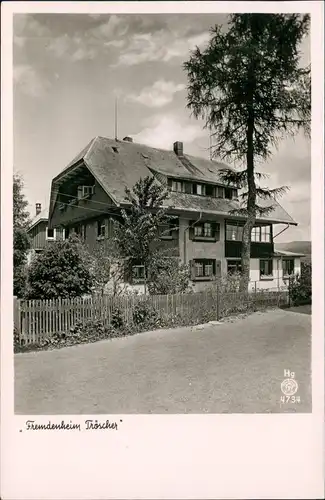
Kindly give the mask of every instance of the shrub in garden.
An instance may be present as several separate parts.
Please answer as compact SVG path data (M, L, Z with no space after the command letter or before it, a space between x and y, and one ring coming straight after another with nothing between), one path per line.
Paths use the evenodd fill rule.
M301 267L301 274L296 276L290 283L289 290L291 302L295 305L310 304L312 300L312 270L310 262L302 262Z
M149 302L145 300L144 301L140 300L134 307L133 312L133 322L138 326L142 326L150 328L155 326L159 323L159 319L158 314L155 308Z
M111 324L112 327L117 330L122 328L124 321L123 323L123 318L121 310L117 307L115 307L112 313Z
M173 294L186 293L190 292L190 274L188 265L181 264L178 260L174 258L162 257L158 255L156 259L152 259L149 270L150 278L150 282L148 285L149 293L152 295L169 295Z
M92 276L88 268L88 264L86 261L86 255L80 242L77 238L72 237L67 240L56 242L50 245L38 256L34 259L29 268L28 280L29 284L28 298L33 299L50 299L59 297L64 298L78 297L88 293L92 290L93 283Z

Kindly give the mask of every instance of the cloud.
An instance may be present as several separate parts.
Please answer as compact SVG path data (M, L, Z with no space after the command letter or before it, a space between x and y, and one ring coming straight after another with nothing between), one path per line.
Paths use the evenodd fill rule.
M25 46L27 40L34 40L39 38L44 39L48 38L51 34L49 29L36 20L32 15L24 14L14 14L13 19L13 42L14 46L21 48Z
M73 61L77 61L86 60L86 59L91 60L95 58L97 53L96 49L95 48L79 47L71 56L71 60Z
M50 82L39 75L33 67L27 64L21 64L23 65L18 65L13 68L13 77L14 83L20 91L26 94L34 97L38 97L44 95L50 86Z
M166 149L170 149L173 143L178 140L189 143L194 141L199 138L206 136L206 133L199 124L194 124L186 123L180 120L179 116L172 114L168 115L157 115L150 119L150 120L146 127L141 130L138 134L133 134L133 137L136 142L142 143L154 147Z
M85 29L77 22L77 15L75 18L75 27L79 29L71 30L68 26L66 32L54 27L54 20L52 23L52 28L42 23L32 15L18 14L14 16L14 36L13 41L16 47L22 48L28 41L34 42L38 39L46 50L56 58L65 60L71 62L94 59L98 55L103 54L112 48L121 48L125 42L123 38L128 29L128 24L124 16L109 15L102 18L99 16L89 16L93 21L97 21L95 27L93 24ZM102 19L106 21L97 22Z
M187 56L191 50L206 43L210 37L209 32L205 32L189 37L185 37L181 38L176 31L172 33L166 30L160 30L153 33L136 33L130 38L126 48L120 55L116 64L117 66L121 65L130 66L147 62L160 61L167 62L174 58L182 58Z
M111 15L108 20L104 23L100 24L94 28L90 29L88 32L88 36L93 37L99 39L104 39L108 40L112 37L120 36L124 36L128 30L128 25L125 21L127 20L123 16Z
M14 45L20 47L18 48L22 48L25 44L25 42L26 38L24 37L19 36L15 36L14 35L13 40Z
M186 86L183 84L176 84L175 82L162 80L158 80L151 86L145 87L139 95L131 94L127 97L127 101L128 100L142 104L148 107L156 108L164 106L172 101L175 93L183 90Z
M60 58L66 55L70 49L71 45L71 40L69 36L67 35L63 35L53 39L47 47L49 51L50 51L58 58Z
M65 34L54 39L51 42L47 47L50 52L52 52L55 57L59 59L63 59L74 62L75 61L94 59L97 55L97 51L96 47L91 45L88 40L84 40L81 36L77 35L72 36L72 37Z
M120 48L124 46L126 42L122 39L120 40L114 40L106 42L104 42L104 45L107 46L111 46L116 48Z
M48 27L42 24L38 21L31 15L27 14L14 14L13 21L13 29L15 37L27 37L25 38L31 37L35 38L36 37L40 38L47 37L51 35L51 33Z
M51 43L48 46L48 50L53 53L55 57L73 62L85 60L92 60L97 56L106 52L110 48L121 48L125 43L124 38L117 39L126 33L128 27L123 18L112 14L107 21L83 32L77 31L72 35L65 34L52 39Z

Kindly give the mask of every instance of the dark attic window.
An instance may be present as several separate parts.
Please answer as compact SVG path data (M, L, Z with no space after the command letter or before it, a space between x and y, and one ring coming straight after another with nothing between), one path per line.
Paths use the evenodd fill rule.
M119 153L119 151L117 147L112 146L112 148L115 153Z
M233 190L230 188L225 188L225 197L226 199L230 199L231 200L233 196Z
M206 196L214 196L214 186L210 185L206 185Z

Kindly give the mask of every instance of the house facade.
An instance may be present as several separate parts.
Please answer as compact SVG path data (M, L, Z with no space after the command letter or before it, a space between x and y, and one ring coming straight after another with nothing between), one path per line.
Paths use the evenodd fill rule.
M114 218L118 218L121 210L129 207L125 195L125 187L132 188L139 179L149 176L169 190L169 196L165 203L169 213L174 216L172 225L168 228L162 228L160 243L182 262L190 265L192 279L195 290L199 290L213 279L235 271L240 271L241 245L244 217L232 215L232 211L241 208L237 187L226 185L221 181L220 170L229 167L224 164L184 154L182 141L175 142L172 151L151 148L134 142L128 137L121 141L96 136L61 173L52 180L48 227L58 229L67 237L73 232L78 234L90 250L100 242L108 241L112 234ZM274 240L284 227L297 224L276 200L271 200L272 211L256 220L256 225L252 232L250 286L258 288L277 288L286 286L290 275L300 273L300 254L275 251ZM132 277L128 278L130 282L139 283L144 278L141 263L135 263ZM260 206L270 206L270 201L259 200Z
M27 263L30 264L33 258L38 254L42 252L48 245L60 240L65 239L65 231L63 227L54 228L50 228L48 222L48 209L46 208L42 210L41 204L36 202L35 211L35 215L28 229L28 233L31 241L31 246L28 252L27 257Z

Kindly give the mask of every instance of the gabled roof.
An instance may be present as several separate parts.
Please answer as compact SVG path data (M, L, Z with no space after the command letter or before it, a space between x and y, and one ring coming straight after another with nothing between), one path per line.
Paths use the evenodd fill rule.
M48 208L45 208L37 215L33 218L29 227L28 230L29 231L39 223L43 221L47 221L49 216L49 212Z
M50 217L53 210L58 186L68 174L83 161L97 181L118 206L125 203L125 186L130 188L141 178L158 174L165 176L218 184L223 184L219 175L220 169L229 168L226 164L186 155L180 157L172 151L149 147L145 145L126 141L118 141L98 136L92 140L52 182L52 188L50 208ZM239 201L196 196L183 193L171 193L167 204L176 210L199 211L226 215L229 211L240 207ZM281 223L296 224L276 200L269 201L259 200L259 204L263 206L274 205L274 210L270 215L258 219Z

